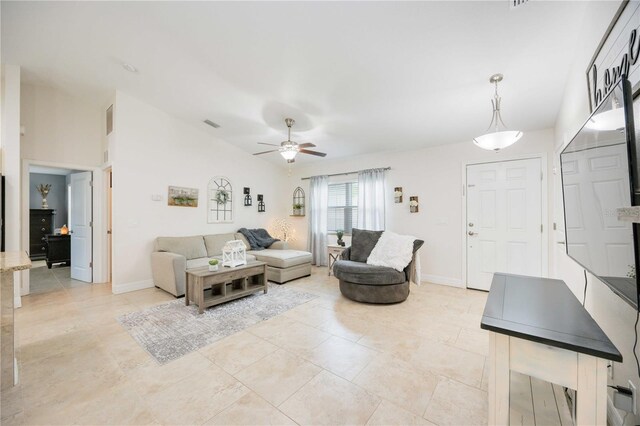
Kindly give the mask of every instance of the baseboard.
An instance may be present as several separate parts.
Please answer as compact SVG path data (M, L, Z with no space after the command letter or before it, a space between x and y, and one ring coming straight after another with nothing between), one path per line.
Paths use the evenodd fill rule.
M112 284L112 294L120 294L154 287L153 279L148 279L150 280L145 280L120 284Z
M612 426L622 426L623 422L622 421L623 419L619 412L615 407L612 400L608 394L607 397L607 425Z
M464 288L462 280L454 278L440 276L428 274L421 274L421 281L431 282L430 283L450 286L455 287Z

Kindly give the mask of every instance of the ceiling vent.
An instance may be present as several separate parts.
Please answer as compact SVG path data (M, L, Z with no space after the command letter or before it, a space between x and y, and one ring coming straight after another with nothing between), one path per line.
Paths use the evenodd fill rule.
M531 0L509 0L510 5L510 9L513 10L518 8L528 3Z
M205 122L204 123L216 129L221 127L220 125L208 119L207 119L203 121Z

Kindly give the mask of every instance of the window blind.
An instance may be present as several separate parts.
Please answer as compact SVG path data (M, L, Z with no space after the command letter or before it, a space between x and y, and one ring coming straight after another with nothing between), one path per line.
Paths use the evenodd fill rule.
M343 183L329 184L328 189L328 231L342 230L346 233L351 233L353 227L357 227L358 182L347 182Z

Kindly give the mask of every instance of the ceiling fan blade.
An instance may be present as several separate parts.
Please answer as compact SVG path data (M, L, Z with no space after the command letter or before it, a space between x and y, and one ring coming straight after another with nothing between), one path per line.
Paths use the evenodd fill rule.
M272 146L276 146L279 147L280 145L273 144L269 143L257 142L259 144Z
M305 148L316 147L316 145L312 143L302 143L297 145L299 146L297 147L301 148Z
M328 154L320 152L309 150L304 149L300 149L299 152L302 153L309 154L322 157L324 157Z
M259 155L273 152L277 152L280 150L268 150L270 151L265 151L252 154L254 155Z

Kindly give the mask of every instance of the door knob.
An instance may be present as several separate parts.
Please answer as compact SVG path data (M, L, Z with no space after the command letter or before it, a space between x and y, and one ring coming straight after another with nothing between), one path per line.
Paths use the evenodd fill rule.
M469 227L473 227L474 225L471 221L468 225Z
M472 231L470 231L469 230L468 235L471 236L477 235L478 234Z

